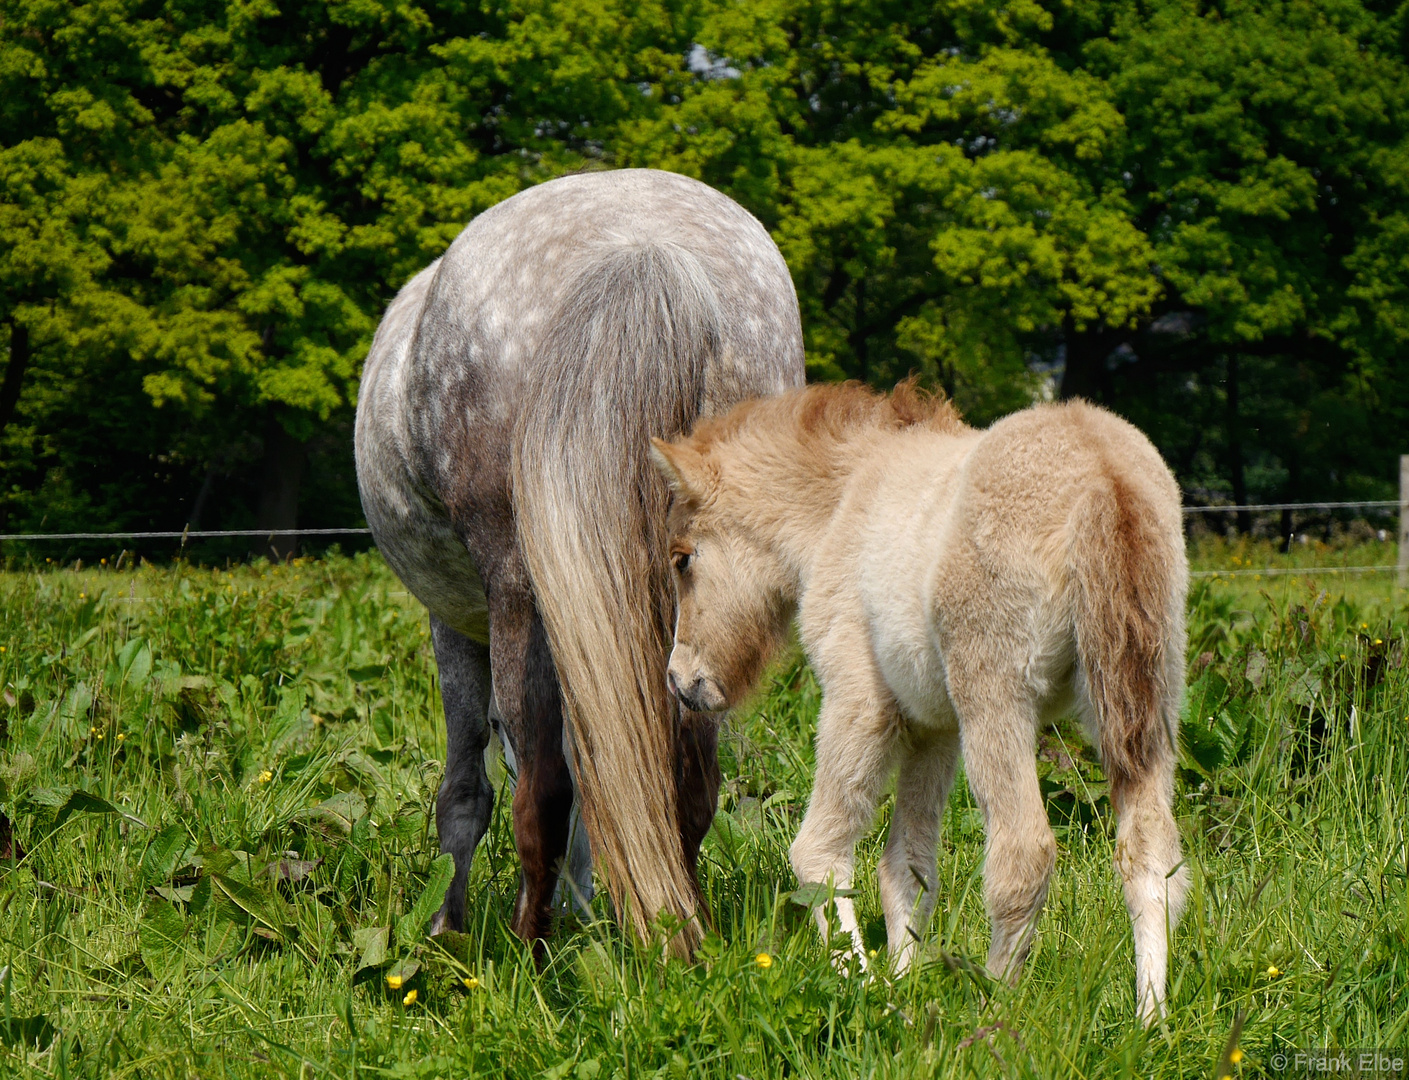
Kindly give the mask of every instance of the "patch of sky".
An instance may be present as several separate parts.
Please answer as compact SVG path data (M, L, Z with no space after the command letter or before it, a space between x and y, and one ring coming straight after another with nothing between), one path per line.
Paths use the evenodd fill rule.
M718 80L739 78L741 74L740 70L732 65L726 58L716 56L699 43L694 43L686 57L687 69L706 80Z

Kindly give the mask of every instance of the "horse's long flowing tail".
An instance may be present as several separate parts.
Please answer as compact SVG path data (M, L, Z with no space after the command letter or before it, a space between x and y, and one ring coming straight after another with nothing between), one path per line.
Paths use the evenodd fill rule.
M1177 699L1182 682L1184 639L1183 608L1187 574L1177 499L1166 508L1138 483L1111 469L1107 483L1094 487L1072 514L1073 533L1069 551L1075 568L1077 649L1096 716L1103 765L1113 785L1113 798L1170 758L1177 733Z
M643 241L603 249L584 262L529 373L530 387L516 439L512 478L519 537L561 681L585 819L595 856L617 906L646 938L655 915L663 911L683 921L669 948L683 956L698 942L697 885L684 863L673 768L678 713L666 687L665 668L672 630L673 601L664 550L666 489L646 459L649 436L669 437L689 428L699 412L708 361L719 352L720 318L714 291L698 259L679 246Z

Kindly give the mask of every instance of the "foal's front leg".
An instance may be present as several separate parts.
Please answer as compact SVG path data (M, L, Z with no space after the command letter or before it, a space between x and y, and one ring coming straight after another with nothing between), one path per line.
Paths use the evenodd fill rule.
M801 883L825 883L838 890L851 888L855 845L873 822L882 791L893 765L900 720L898 709L885 688L877 682L865 687L847 686L836 692L824 689L816 742L817 764L814 787L804 822L791 849L791 863ZM838 922L863 970L866 965L866 952L851 898L835 897ZM813 909L824 939L829 939L831 931L825 904Z

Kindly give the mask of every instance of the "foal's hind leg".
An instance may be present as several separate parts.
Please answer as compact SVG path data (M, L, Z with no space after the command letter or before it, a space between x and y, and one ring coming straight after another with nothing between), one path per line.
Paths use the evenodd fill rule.
M573 787L562 744L563 732L562 707L557 679L544 629L529 592L503 583L490 590L490 646L496 703L514 748L518 772L513 804L514 831L522 874L512 927L521 938L532 942L542 937L551 919L553 892L567 846Z
M908 746L902 752L888 843L879 865L879 886L886 923L892 966L897 975L909 969L920 936L926 927L935 903L936 865L940 819L952 785L958 753L958 731L950 728L937 732L924 730L912 733Z
M1188 884L1187 870L1181 865L1180 838L1171 812L1173 755L1138 779L1112 779L1111 798L1118 816L1115 862L1123 883L1126 902L1132 922L1135 949L1137 1014L1147 1026L1164 1014L1169 939L1182 913Z
M1055 839L1049 826L1036 772L1035 741L1037 718L1035 704L1018 674L1001 671L1001 646L997 646L972 664L951 662L949 676L951 697L960 716L962 751L968 785L984 816L987 838L984 872L985 896L992 926L992 936L987 966L990 975L1015 982L1031 946L1037 918L1044 902L1055 861Z
M431 627L446 722L447 752L445 771L435 807L441 850L453 854L455 872L444 902L432 923L432 933L463 930L467 881L473 854L488 824L493 807L493 793L485 772L484 753L489 736L487 709L490 695L489 648L475 643L431 616Z

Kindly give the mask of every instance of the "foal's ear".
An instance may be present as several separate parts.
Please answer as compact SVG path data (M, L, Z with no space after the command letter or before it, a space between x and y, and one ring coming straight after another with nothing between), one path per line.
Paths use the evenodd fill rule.
M708 482L707 470L703 456L687 444L666 442L658 438L651 438L650 457L653 464L666 481L673 494L681 501L703 502Z

